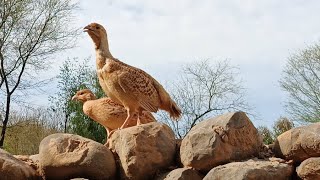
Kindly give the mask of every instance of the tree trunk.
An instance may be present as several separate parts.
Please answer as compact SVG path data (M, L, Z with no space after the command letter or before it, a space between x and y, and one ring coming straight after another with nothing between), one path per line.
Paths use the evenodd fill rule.
M2 124L1 138L0 141L0 148L3 148L5 136L7 125L9 118L10 108L11 96L9 95L8 94L6 104L5 117Z
M64 129L64 133L67 133L67 124L69 116L66 112L65 118Z

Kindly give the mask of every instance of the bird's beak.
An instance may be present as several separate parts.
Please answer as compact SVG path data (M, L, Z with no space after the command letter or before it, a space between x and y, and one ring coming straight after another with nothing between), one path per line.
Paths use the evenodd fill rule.
M86 25L88 26L85 26L83 31L86 32L90 31L91 29L90 25Z
M71 100L74 101L74 100L78 100L77 96L75 95L74 95Z

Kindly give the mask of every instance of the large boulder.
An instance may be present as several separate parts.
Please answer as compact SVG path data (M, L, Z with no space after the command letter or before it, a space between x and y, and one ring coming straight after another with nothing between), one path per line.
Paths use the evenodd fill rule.
M124 129L116 131L111 137L108 142L108 145L111 150L118 155L120 162L121 178L130 179L145 179L152 178L158 170L164 169L169 167L173 163L175 155L175 146L176 148L175 137L173 132L166 124L155 122L150 123L137 126L131 127Z
M192 167L198 170L206 172L212 169L213 167L233 161L247 159L253 156L258 156L260 147L262 146L262 142L257 130L244 112L232 112L234 113L229 113L210 119L201 122L194 126L182 141L180 150L181 162L186 167Z
M302 162L302 161L311 157L316 157L320 156L320 123L315 123L310 125L301 127L294 128L290 130L285 132L279 136L277 138L274 145L274 151L277 157L283 158L288 160L292 160L297 163Z
M303 161L297 168L297 170L296 170L299 177L304 180L313 180L320 179L320 157L314 157Z
M162 175L155 179L160 180L201 180L204 178L197 171L190 168L178 168Z
M68 179L80 177L84 178L93 179L114 179L116 170L115 161L112 152L107 148L103 145L94 141L77 135L70 134L57 133L48 136L41 141L39 149L39 156L40 168L43 175L48 179Z
M2 180L6 180L17 179L17 180L24 179L31 179L29 180L36 179L41 179L41 178L34 169L27 164L20 160L16 158L4 150L0 149L0 179Z
M293 166L288 164L277 161L255 160L249 160L244 162L234 162L223 165L218 166L209 171L209 173L205 176L203 180L217 180L221 179L236 180L255 180L259 179L264 180L274 179L279 180L290 180L293 173Z

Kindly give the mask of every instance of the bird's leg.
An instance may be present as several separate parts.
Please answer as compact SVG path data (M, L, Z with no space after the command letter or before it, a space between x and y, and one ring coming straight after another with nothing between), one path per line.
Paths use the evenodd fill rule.
M120 128L121 129L126 128L130 123L130 121L132 121L135 114L135 112L129 109L127 109L127 117L124 123L123 124Z
M105 128L107 132L107 139L105 144L103 144L107 147L109 147L109 140L111 137L111 135L116 131L114 130L109 129L111 128L106 127Z
M140 110L137 115L137 121L136 125L138 126L142 124L140 120L140 118L142 115L142 111Z
M107 135L108 135L107 139L110 139L112 134L117 130L119 129L117 129L111 130L110 128L106 127Z
M138 117L136 125L138 126L142 124L140 120L140 116L138 114Z
M108 133L108 135L107 139L110 139L112 134L117 130L119 129L115 129L113 130Z

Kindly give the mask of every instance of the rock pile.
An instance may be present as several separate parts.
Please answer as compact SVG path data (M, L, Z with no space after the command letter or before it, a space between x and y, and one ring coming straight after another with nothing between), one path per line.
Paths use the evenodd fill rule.
M298 176L302 179L307 180L311 180L320 179L320 159L319 161L320 155L320 123L315 123L307 126L299 127L289 130L278 136L274 144L274 148L273 150L276 156L288 160L292 160L297 167L296 170Z
M182 141L177 141L172 130L167 125L155 122L116 131L105 146L101 144L77 135L60 133L51 135L45 138L40 144L38 155L26 156L21 155L13 156L3 150L0 150L0 179L75 179L131 179L138 180L151 179L162 180L203 179L207 180L222 179L234 180L253 179L275 179L284 180L299 177L303 179L320 179L320 122L307 126L295 128L284 133L278 137L272 149L272 153L262 142L257 130L243 111L225 114L196 124ZM261 158L261 154L273 154L277 157Z

